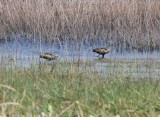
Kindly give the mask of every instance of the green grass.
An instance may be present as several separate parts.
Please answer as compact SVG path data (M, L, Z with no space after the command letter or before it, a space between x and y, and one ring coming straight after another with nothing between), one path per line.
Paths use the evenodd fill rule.
M160 90L159 79L141 78L125 78L120 74L111 78L106 74L106 78L102 78L99 72L94 72L82 70L76 63L64 62L59 62L55 67L51 74L49 67L47 68L48 65L44 64L38 66L33 66L29 68L24 69L20 68L13 69L5 67L1 67L0 72L0 116L25 116L29 117L41 115L52 116L61 116L68 117L72 116L89 117L95 116L96 117L104 117L108 116L111 117L117 115L124 117L129 117L127 116L136 117L142 116L155 117L159 114L160 110ZM93 66L91 62L89 62L83 65L92 69Z

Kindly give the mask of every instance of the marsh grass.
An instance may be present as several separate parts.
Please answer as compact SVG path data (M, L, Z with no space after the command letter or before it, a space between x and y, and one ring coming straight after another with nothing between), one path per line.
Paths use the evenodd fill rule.
M85 46L83 42L88 39L93 46L98 39L105 47L107 44L115 49L122 51L125 49L131 50L135 49L140 51L145 50L150 50L159 49L159 18L160 2L157 0L119 0L118 2L113 0L103 0L99 1L95 0L73 0L59 0L55 1L49 0L0 0L0 29L1 43L3 43L3 39L25 39L40 39L40 46L43 39L56 40L62 45L68 42L76 46L75 50L79 55L78 61L61 61L55 64L44 63L24 68L16 66L18 62L16 63L17 59L7 57L1 58L0 75L0 116L30 116L28 117L35 116L58 116L79 116L83 117L88 116L107 116L111 117L117 115L124 117L133 116L141 116L156 117L160 112L160 100L159 69L160 67L158 57L154 60L120 59L105 59L101 60L99 59L85 62L81 61L80 49ZM142 74L143 77L139 76L133 77L134 73ZM151 78L156 75L155 79ZM22 64L25 61L21 60Z
M103 40L110 44L111 46L115 46L121 50L124 48L131 49L138 49L140 52L144 49L150 50L159 49L159 31L160 13L159 15L160 2L157 0L121 0L117 1L111 0L103 0L99 1L95 0L73 0L75 1L67 0L59 0L55 1L51 0L4 0L0 2L0 26L1 37L5 38L10 37L14 35L21 35L26 36L33 39L38 38L42 39L59 40L70 40L81 41L84 39L88 39L92 42L98 39Z
M9 69L5 67L1 67L0 74L0 115L3 116L55 116L78 116L82 117L89 116L111 116L119 115L125 117L131 116L135 117L142 116L155 117L159 114L160 108L160 101L159 94L160 90L159 79L141 78L130 78L123 77L123 74L121 73L113 77L109 77L103 78L100 74L101 72L92 71L92 73L86 70L80 68L76 63L66 62L59 62L52 73L47 71L46 64L42 64L39 66L33 66L29 68L25 68ZM94 65L90 62L82 65L93 69Z

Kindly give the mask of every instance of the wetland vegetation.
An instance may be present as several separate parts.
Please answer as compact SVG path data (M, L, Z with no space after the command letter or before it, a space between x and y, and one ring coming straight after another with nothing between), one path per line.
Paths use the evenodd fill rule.
M54 68L52 72L50 72L52 65L48 63L48 62L36 65L32 65L28 68L10 67L1 67L0 70L0 98L1 116L42 116L40 117L50 116L50 117L54 116L58 117L63 116L78 116L82 117L91 116L114 117L117 115L124 117L132 116L130 117L157 117L160 112L160 99L159 97L160 93L159 76L151 78L150 76L155 75L155 73L145 77L135 77L131 75L138 71L135 70L141 69L142 65L150 67L146 69L145 74L154 72L152 70L155 66L152 64L156 61L148 61L144 64L144 60L137 60L136 64L134 60L122 60L118 59L114 60L108 59L102 59L94 61L79 61L69 62L71 61L58 62L54 64ZM105 72L98 66L99 62L103 66L102 62L109 64L105 67ZM158 63L155 67L159 68ZM141 71L138 72L141 74ZM129 66L125 66L125 64Z
M0 117L36 117L34 116L43 117L96 117L155 117L160 116L160 60L159 56L160 38L159 30L160 24L160 1L158 0L95 0L1 0L0 3ZM111 48L111 52L105 55L103 59L95 57L95 54L91 51L95 48ZM58 61L45 61L40 58L52 60L55 51L59 56ZM52 53L45 55L41 53Z
M60 41L65 40L80 41L88 39L93 43L98 39L99 39L103 42L109 43L107 45L117 47L118 51L123 51L123 49L138 49L138 51L159 49L160 43L159 37L160 17L160 12L159 14L160 6L160 0L117 0L119 1L111 0L99 0L101 1L93 0L56 0L58 1L50 0L0 0L0 27L1 37L5 38L9 38L15 35L19 35L35 39L35 38L42 39L56 40Z

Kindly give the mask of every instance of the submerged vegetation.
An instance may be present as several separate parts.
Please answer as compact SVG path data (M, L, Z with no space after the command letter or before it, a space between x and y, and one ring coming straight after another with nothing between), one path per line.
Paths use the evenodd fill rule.
M103 40L111 45L121 49L125 48L130 49L137 49L141 52L143 49L150 50L159 49L160 43L159 37L160 17L160 0L117 0L119 1L111 0L99 0L101 1L93 0L31 0L0 0L0 28L1 36L5 38L15 35L25 35L28 37L37 37L41 39L62 40L76 40L81 41L84 39L89 39L90 41L94 41L98 39Z
M91 61L85 62L82 61L74 62L65 61L63 62L56 63L55 67L52 72L53 73L49 72L51 66L47 64L34 65L29 68L13 68L1 67L0 70L0 116L13 116L11 117L18 116L48 116L52 117L54 116L58 117L63 116L68 117L72 116L89 117L96 116L107 117L105 116L114 117L115 115L119 115L123 117L129 117L127 116L136 117L157 117L160 112L160 88L159 79L153 79L149 77L141 78L133 78L130 76L124 78L123 73L124 68L121 68L122 63L114 71L116 74L112 75L106 71L105 78L102 74L102 72L98 67L96 71L96 63ZM111 65L106 66L113 70L112 62L103 60ZM114 63L119 63L116 59ZM127 62L126 61L120 61L120 63ZM132 64L131 62L126 64Z

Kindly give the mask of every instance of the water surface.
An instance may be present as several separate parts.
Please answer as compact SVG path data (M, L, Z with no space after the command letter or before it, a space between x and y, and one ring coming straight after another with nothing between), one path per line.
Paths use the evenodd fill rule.
M39 58L39 55L46 52L51 53L55 53L59 55L60 62L61 61L71 61L69 62L81 60L82 61L95 61L96 65L95 64L93 70L97 69L96 70L104 75L104 76L110 74L110 76L117 75L121 73L123 74L121 75L128 77L128 76L137 77L159 77L160 69L159 63L160 61L159 57L160 55L158 51L140 53L135 50L131 52L125 51L122 53L117 53L115 48L113 46L112 48L112 52L106 55L104 60L97 58L97 54L92 52L92 49L98 47L108 47L108 45L103 43L101 44L97 43L95 44L72 42L66 42L62 43L57 41L44 41L37 39L33 40L27 39L12 39L11 41L3 42L0 43L0 51L1 65L4 66L14 66L12 65L19 67L28 67L34 64L39 64L45 62L45 60Z

